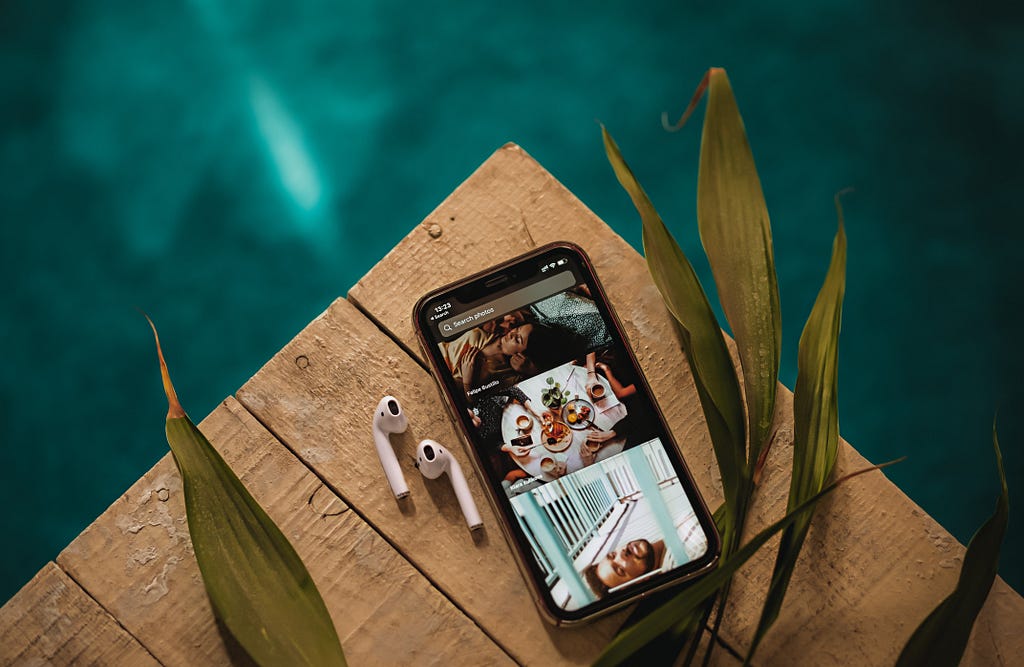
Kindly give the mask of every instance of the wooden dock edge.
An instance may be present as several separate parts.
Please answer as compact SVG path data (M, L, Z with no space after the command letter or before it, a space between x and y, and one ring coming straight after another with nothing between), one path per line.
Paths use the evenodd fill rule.
M38 577L49 583L59 573L61 584L92 603L91 616L80 622L47 620L77 609L33 581L0 610L0 626L6 633L0 663L40 660L57 664L145 665L139 655L150 656L152 664L181 665L245 664L246 658L217 628L195 561L185 519L180 477L169 453L80 535ZM511 664L509 657L469 619L438 592L400 554L344 504L233 398L227 399L199 426L293 543L321 591L352 664L367 665L406 663L441 665L468 661L478 665ZM93 618L108 619L113 630L99 625L89 634L82 634L77 625L95 625Z
M581 629L557 630L543 624L530 601L475 478L468 480L489 528L475 539L467 532L450 488L425 482L410 464L416 441L427 436L453 443L458 439L419 356L409 319L413 301L428 289L546 242L566 238L580 243L591 255L699 486L713 507L722 499L704 422L673 326L647 273L643 259L517 145L502 147L353 288L302 331L231 398L202 422L200 427L299 550L325 598L351 664L501 664L582 664L591 662L625 617L623 612ZM239 656L216 628L191 550L176 467L168 454L0 609L0 663L226 664ZM780 618L759 651L757 664L891 664L910 633L954 585L965 548L878 472L840 488L818 511ZM1024 654L1024 600L999 578L976 624L963 665L1002 664ZM401 397L410 414L411 431L393 439L413 494L410 502L398 503L390 496L379 465L369 453L369 410L384 390ZM780 387L776 440L751 518L753 531L780 516L786 501L792 442L792 394ZM766 549L739 574L723 628L723 641L741 652L752 634L774 556ZM862 467L867 461L843 441L836 474ZM737 664L722 649L714 664Z
M9 665L40 664L62 664L159 665L152 655L55 563L49 561L0 611L0 664Z

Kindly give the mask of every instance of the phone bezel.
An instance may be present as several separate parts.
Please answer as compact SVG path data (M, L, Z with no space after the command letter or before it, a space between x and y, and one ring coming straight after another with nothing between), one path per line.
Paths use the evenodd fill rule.
M414 329L449 413L458 424L474 469L481 480L487 499L498 518L503 533L544 617L554 625L572 625L592 620L666 588L697 577L713 569L720 555L720 538L711 515L696 485L643 372L637 361L631 345L587 254L577 244L557 241L434 290L419 299L413 311ZM427 333L427 305L448 295L458 295L462 302L494 297L523 286L519 284L537 275L544 255L569 253L590 289L596 305L609 324L615 340L613 344L619 343L633 366L636 378L649 398L654 417L659 423L663 443L708 540L708 549L704 556L672 571L612 594L580 609L569 611L557 607L549 594L538 565L532 557L525 537L517 527L511 502L503 488L495 486L479 451L486 444L477 443L469 417L459 408L455 393L462 390L442 370L445 366L436 343ZM493 282L499 276L507 278L498 285Z

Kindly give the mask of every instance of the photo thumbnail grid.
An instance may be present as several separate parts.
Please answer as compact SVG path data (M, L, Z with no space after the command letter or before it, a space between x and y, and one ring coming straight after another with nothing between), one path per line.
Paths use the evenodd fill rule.
M707 538L661 441L660 421L625 348L613 340L606 323L584 283L488 321L438 345L450 373L461 388L479 452L494 480L504 488L555 604L569 612L702 557L708 549Z

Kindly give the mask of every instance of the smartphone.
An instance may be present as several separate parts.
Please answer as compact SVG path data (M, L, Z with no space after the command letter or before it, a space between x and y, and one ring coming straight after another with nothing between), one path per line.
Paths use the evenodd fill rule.
M554 243L425 295L414 308L414 327L445 401L467 442L473 465L543 617L559 626L578 623L616 609L653 592L712 570L720 554L720 541L711 516L692 479L586 254L576 244Z

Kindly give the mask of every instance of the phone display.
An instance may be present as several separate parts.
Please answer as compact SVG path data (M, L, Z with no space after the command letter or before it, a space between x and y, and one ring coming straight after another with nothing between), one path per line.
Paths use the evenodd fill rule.
M429 294L419 301L414 315L417 332L450 408L459 422L502 527L546 616L556 622L573 622L619 607L640 595L709 570L718 557L719 543L713 522L683 462L584 252L570 243L552 245Z

